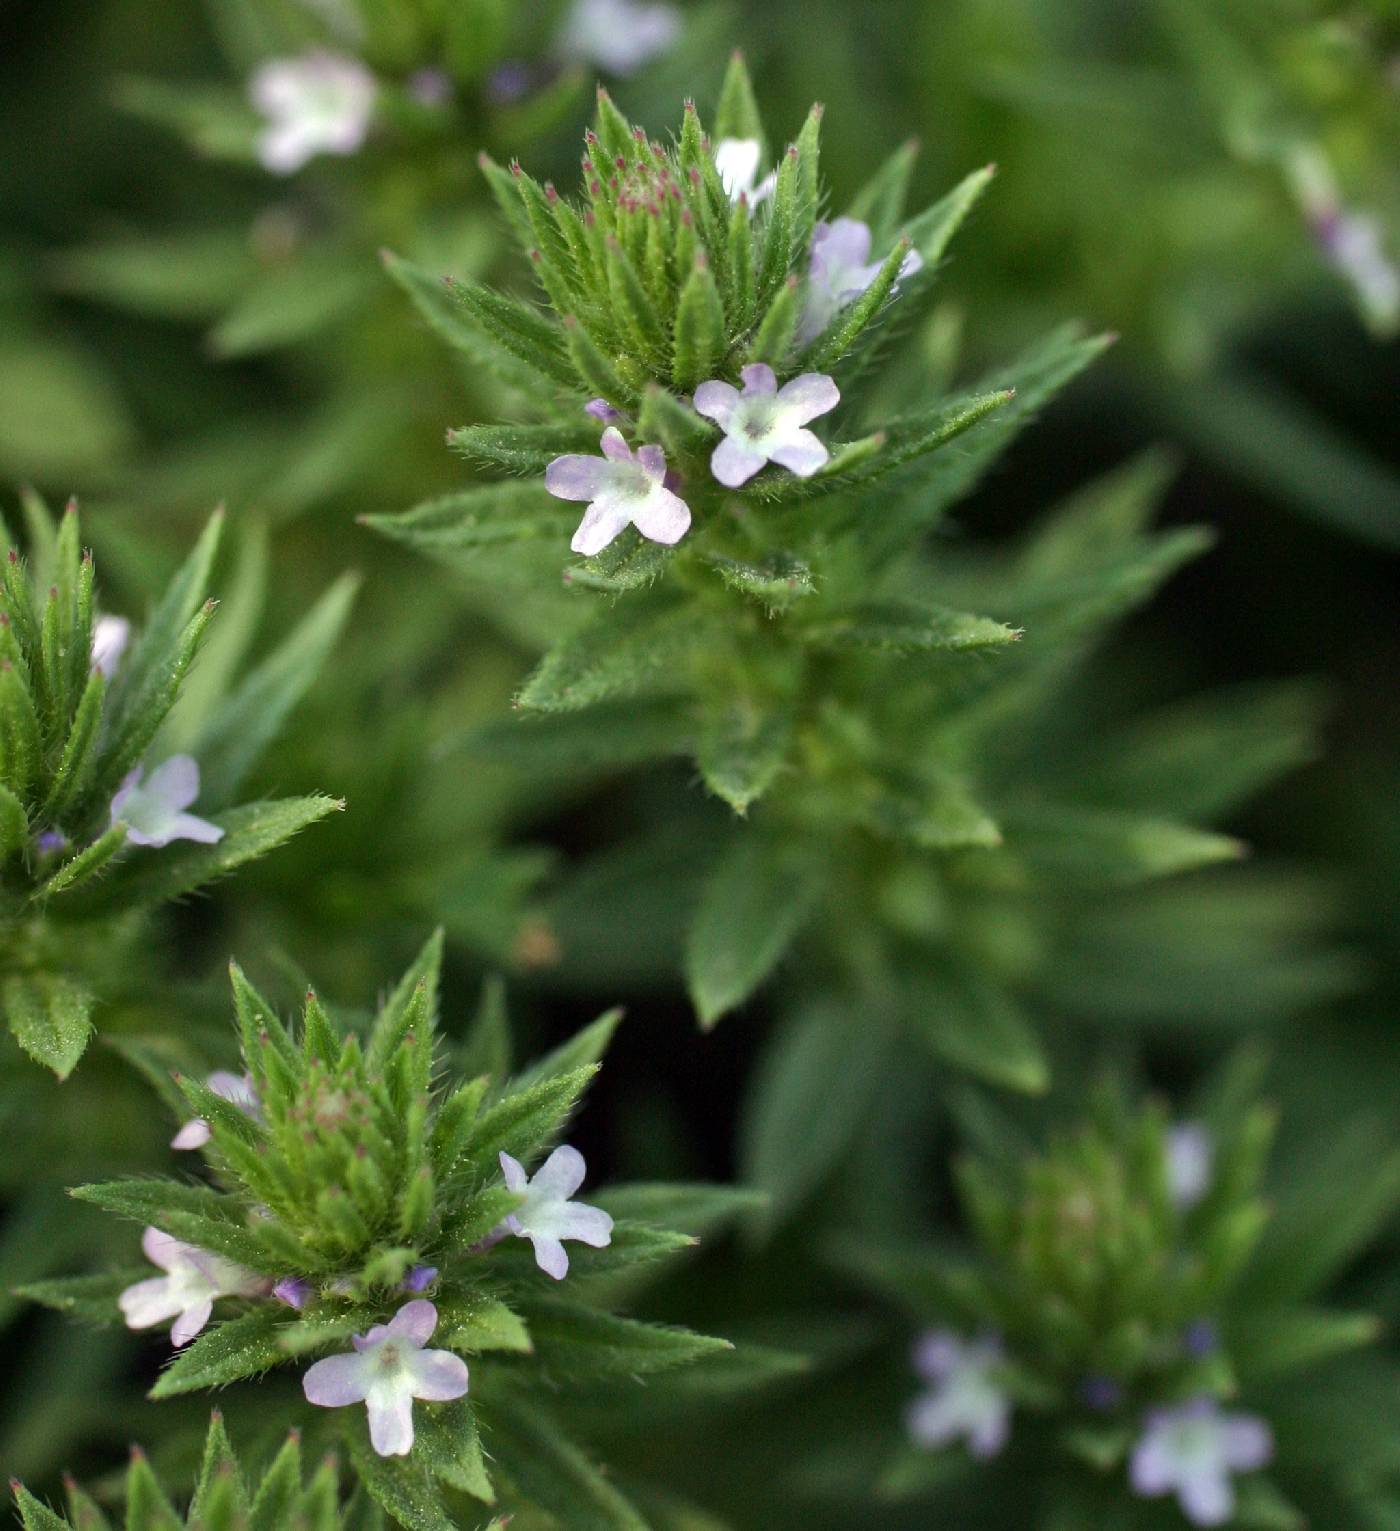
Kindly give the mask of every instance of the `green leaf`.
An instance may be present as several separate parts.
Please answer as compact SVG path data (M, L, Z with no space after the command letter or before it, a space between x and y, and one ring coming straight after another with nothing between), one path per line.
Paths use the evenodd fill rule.
M779 962L815 906L826 878L822 864L795 855L790 847L761 834L743 834L734 839L707 878L689 935L685 957L686 984L701 1025L708 1028L753 994Z
M341 575L274 652L260 664L217 707L200 734L194 749L201 766L201 800L210 808L222 808L231 802L245 778L279 733L292 710L308 692L346 623L360 580L353 574Z
M11 1489L24 1531L72 1531L70 1523L45 1506L16 1481L12 1481Z
M117 1300L122 1291L151 1275L149 1268L133 1268L126 1270L87 1276L60 1278L29 1283L17 1288L17 1295L70 1316L82 1322L105 1326L115 1324L120 1318Z
M396 1523L410 1531L457 1531L446 1514L440 1492L435 1485L426 1466L417 1453L409 1457L381 1457L368 1447L363 1426L352 1427L347 1432L350 1453L356 1474L375 1501Z
M697 761L705 786L741 816L775 783L786 761L793 731L791 716L779 712L762 713L736 697L727 711L708 715L700 737Z
M426 1048L430 1047L444 948L444 933L440 927L431 936L379 1011L370 1034L365 1056L368 1070L372 1075L384 1070L410 1030L422 1028L418 1039Z
M77 1200L91 1203L138 1223L157 1226L174 1237L236 1262L258 1269L268 1266L270 1256L241 1219L235 1201L206 1186L153 1177L125 1179L78 1186L68 1192Z
M21 1048L35 1061L51 1069L61 1081L67 1078L83 1054L93 1031L91 1016L96 997L80 983L64 974L13 975L4 982L3 994L6 1022Z
M197 1486L190 1513L191 1521L219 1524L214 1518L216 1503L231 1520L235 1516L246 1517L249 1509L246 1491L221 1415L216 1411L212 1415L206 1439Z
M728 1224L761 1210L767 1205L768 1197L763 1191L744 1187L689 1183L630 1183L591 1194L590 1200L609 1212L618 1221L630 1220L677 1232L695 1238L702 1238Z
M598 1069L594 1064L543 1080L529 1088L510 1093L475 1119L455 1160L456 1174L492 1175L498 1173L498 1153L504 1150L521 1159L528 1159L561 1128Z
M639 1376L686 1365L706 1357L734 1350L730 1342L677 1327L641 1322L554 1300L538 1299L523 1306L538 1365L555 1378L575 1378L588 1381L615 1376Z
M1123 811L1053 804L1009 805L1001 812L1002 828L1010 848L1048 883L1112 888L1241 858L1245 849L1232 837Z
M450 1486L488 1504L494 1503L495 1495L486 1466L475 1418L465 1399L425 1407L416 1422L415 1451L434 1475Z
M559 502L548 495L539 482L492 485L443 496L396 515L372 515L364 517L364 523L392 538L405 543L452 566L470 568L473 558L500 545L543 539L564 542L568 524Z
M302 1470L299 1435L293 1433L280 1449L258 1487L248 1520L248 1531L279 1531L290 1522L301 1500L302 1486Z
M894 151L856 195L848 207L845 216L865 223L871 228L871 247L875 250L882 250L888 241L894 238L900 226L914 164L918 154L918 143L909 139Z
M489 1351L528 1353L533 1347L525 1321L499 1298L479 1290L443 1295L438 1302L439 1321L434 1336L435 1342L469 1355Z
M225 830L222 840L212 845L178 841L165 848L129 858L95 890L90 907L104 912L114 908L139 908L181 897L274 850L303 829L343 807L343 802L322 795L268 801L235 808L214 816L213 821Z
M760 1195L751 1220L758 1225L781 1222L810 1196L840 1160L868 1115L893 1056L893 1032L876 1017L856 1014L838 1002L816 1002L784 1014L760 1057L743 1104L739 1140L741 1178ZM648 1215L640 1207L631 1215Z
M624 1015L621 1007L610 1010L519 1074L512 1082L512 1090L527 1089L544 1080L570 1074L583 1067L600 1064Z
M157 1400L261 1375L287 1358L278 1341L278 1330L283 1326L285 1314L278 1305L264 1304L235 1319L226 1320L205 1331L175 1355L147 1396Z
M1017 641L1021 632L991 619L935 606L922 606L904 602L868 603L818 623L804 624L797 630L803 640L818 646L837 648L873 648L898 653L975 650L998 647Z
M1333 1356L1372 1345L1383 1330L1381 1322L1371 1314L1338 1312L1308 1308L1266 1308L1241 1312L1229 1318L1225 1346L1246 1387L1330 1360Z
M679 614L669 605L659 607L638 600L607 609L585 628L555 646L537 667L518 694L518 705L541 713L578 710L615 697L676 689L682 678L678 670L704 636L698 619Z
M47 878L41 883L32 896L35 901L39 902L82 886L100 873L126 844L128 829L124 822L118 822L92 843L64 862Z
M528 1408L503 1397L479 1412L487 1450L497 1468L529 1502L551 1514L570 1531L648 1531L647 1523L574 1444L565 1438L533 1400Z
M904 982L897 1013L923 1038L938 1057L1002 1087L1034 1094L1049 1087L1049 1064L1033 1026L1010 994L969 965L929 960Z
M995 175L995 166L989 165L970 174L940 200L904 225L904 232L927 266L934 266L940 261L952 239Z
M521 475L541 475L553 459L561 455L580 453L597 457L600 431L597 425L571 427L551 425L472 425L448 431L448 445L474 463Z
M23 803L4 785L0 783L0 861L17 853L28 845L29 839L28 817Z

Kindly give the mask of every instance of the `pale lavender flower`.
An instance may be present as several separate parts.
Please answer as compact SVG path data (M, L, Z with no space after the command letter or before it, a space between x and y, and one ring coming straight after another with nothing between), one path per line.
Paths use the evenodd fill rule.
M127 646L131 631L131 623L126 619L116 615L99 614L92 629L91 669L110 680Z
M279 1280L272 1288L272 1296L294 1310L302 1311L311 1297L312 1291L310 1283L301 1278L287 1277Z
M719 425L727 438L716 447L711 459L711 471L718 481L731 489L742 486L769 462L775 462L801 477L810 477L830 459L826 446L805 426L811 420L835 408L841 396L831 377L811 372L790 380L779 391L772 368L760 362L742 368L743 393L727 382L712 380L701 384L694 396L694 409Z
M751 209L772 195L777 183L777 172L772 171L755 185L762 147L757 139L724 138L719 141L714 150L714 162L724 190L730 201L736 204L743 196Z
M236 1075L220 1069L209 1075L205 1082L212 1092L236 1106L247 1115L257 1120L261 1118L260 1103L250 1074ZM211 1130L208 1123L201 1118L195 1118L184 1123L170 1143L170 1148L183 1151L201 1148L210 1140Z
M1388 330L1400 323L1400 270L1385 252L1380 223L1372 215L1336 209L1313 220L1314 233L1324 254L1334 269L1350 283L1367 318L1378 327Z
M177 1347L185 1345L203 1329L212 1314L213 1301L222 1296L264 1296L270 1288L267 1281L222 1257L181 1242L154 1227L146 1227L141 1244L148 1259L168 1274L139 1282L123 1290L117 1301L128 1328L135 1330L150 1328L172 1318L171 1340Z
M258 138L258 156L265 169L282 176L293 173L318 154L350 155L358 151L367 137L377 86L373 76L360 60L326 50L315 50L300 57L272 59L259 67L249 82L250 100L268 122Z
M1147 1498L1174 1493L1184 1514L1195 1526L1210 1527L1226 1524L1234 1513L1235 1497L1231 1474L1257 1470L1268 1464L1273 1454L1273 1436L1264 1421L1246 1414L1223 1414L1214 1399L1204 1397L1152 1412L1146 1418L1144 1432L1133 1449L1128 1469L1133 1492Z
M681 31L681 15L674 6L652 0L575 0L559 37L558 50L565 59L594 65L611 75L628 77L673 46Z
M498 1155L508 1190L523 1195L524 1201L504 1220L509 1232L531 1241L538 1267L555 1280L563 1280L569 1268L569 1257L563 1246L563 1240L577 1240L597 1249L610 1244L614 1219L601 1209L569 1201L582 1184L586 1171L583 1154L568 1145L555 1149L531 1178L521 1164L504 1151Z
M912 1402L905 1417L910 1436L917 1445L927 1448L942 1447L961 1437L974 1457L987 1460L1001 1451L1010 1435L1011 1402L993 1374L1004 1358L1000 1341L993 1335L966 1342L951 1331L936 1330L924 1334L915 1345L912 1358L915 1371L932 1386Z
M589 400L584 407L585 412L606 425L616 424L626 418L622 412L610 404L606 399L599 397Z
M1091 1373L1082 1380L1079 1390L1080 1397L1086 1406L1097 1412L1106 1413L1117 1409L1122 1402L1123 1396L1122 1388L1116 1380L1104 1373Z
M40 832L35 838L35 849L38 854L44 856L58 853L65 849L69 843L68 838L60 829L49 829Z
M531 72L525 63L512 60L503 63L490 73L486 83L486 95L494 105L510 105L522 99L529 93L533 82Z
M1199 1359L1212 1355L1219 1348L1220 1338L1219 1331L1215 1323L1209 1319L1202 1318L1194 1321L1187 1326L1181 1336L1182 1351L1190 1358Z
M437 1279L439 1272L436 1267L416 1262L407 1272L401 1284L401 1289L406 1292L420 1294L429 1288Z
M310 1404L331 1408L366 1403L371 1444L380 1456L404 1456L411 1451L414 1440L412 1401L449 1401L463 1396L468 1390L468 1370L464 1360L448 1351L424 1349L439 1320L435 1306L425 1299L416 1299L403 1305L389 1324L373 1326L366 1334L351 1336L353 1352L329 1357L313 1364L303 1378L303 1391Z
M865 293L879 275L883 260L870 261L872 235L868 224L842 216L831 223L819 222L814 229L805 305L796 334L797 344L806 345L823 332L841 309ZM900 267L899 278L906 279L922 269L923 261L917 251L910 249Z
M611 425L601 436L602 458L572 453L555 458L546 468L545 483L548 493L565 500L590 502L570 545L573 551L591 557L612 542L631 523L647 539L670 546L678 542L692 524L688 505L665 486L666 466L664 450L658 445L642 445L634 455L620 432Z
M192 756L176 755L167 760L143 783L144 766L137 766L124 779L111 803L111 823L126 822L129 843L162 848L178 838L205 843L216 843L225 836L223 828L184 811L195 801L199 792L199 766Z
M1166 1132L1166 1168L1168 1192L1173 1205L1180 1211L1188 1211L1199 1203L1210 1189L1215 1151L1214 1137L1204 1125L1196 1122L1185 1122L1172 1127Z

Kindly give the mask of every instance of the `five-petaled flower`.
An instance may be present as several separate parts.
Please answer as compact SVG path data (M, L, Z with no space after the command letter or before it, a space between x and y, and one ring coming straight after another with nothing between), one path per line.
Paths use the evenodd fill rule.
M1002 1360L1002 1345L994 1335L966 1341L952 1332L939 1330L925 1333L915 1345L912 1358L915 1371L932 1385L909 1406L906 1425L915 1444L928 1448L943 1447L962 1436L974 1458L987 1459L1001 1451L1009 1436L1011 1408L1009 1397L996 1381L995 1372Z
M233 1104L250 1117L260 1120L260 1103L250 1074L236 1075L219 1069L209 1075L205 1082L212 1092ZM184 1123L170 1143L170 1148L178 1150L194 1150L202 1147L210 1140L211 1128L203 1118L195 1118Z
M668 51L680 36L681 16L674 6L655 0L651 4L636 0L575 0L559 37L558 50L565 59L593 64L606 72L621 77L630 76L654 58Z
M1214 1137L1202 1123L1184 1122L1169 1128L1166 1134L1166 1172L1168 1192L1173 1205L1180 1211L1188 1211L1199 1203L1210 1189L1215 1151Z
M796 334L797 343L804 346L820 335L843 308L863 294L873 284L884 262L870 260L872 236L868 224L842 216L831 223L818 222L813 235L809 273L804 309ZM920 270L924 262L917 251L910 249L901 264L898 276L905 280Z
M676 544L692 524L688 505L665 486L666 464L664 451L659 445L642 445L634 455L619 430L611 426L601 436L602 458L571 453L555 458L546 468L545 489L559 499L590 502L570 545L575 552L591 557L607 546L631 523L647 539L666 545Z
M366 1334L351 1336L353 1352L328 1357L312 1365L303 1377L303 1391L310 1404L331 1408L366 1403L371 1444L379 1456L407 1456L414 1443L413 1400L448 1401L464 1396L468 1389L468 1370L464 1360L448 1351L424 1349L437 1326L437 1307L423 1298L405 1303L387 1325L374 1325Z
M563 1280L569 1268L569 1258L562 1240L577 1240L596 1248L606 1247L611 1240L614 1219L599 1208L569 1201L582 1184L587 1169L581 1152L569 1146L562 1146L554 1150L531 1178L521 1164L504 1151L498 1155L508 1190L522 1194L525 1200L505 1219L505 1226L513 1235L531 1240L538 1267L555 1280Z
M131 625L126 618L109 614L99 614L93 625L92 636L90 667L107 679L111 678L129 641Z
M300 57L271 59L254 72L248 87L253 105L268 121L257 142L258 157L265 169L277 174L292 174L317 154L351 155L359 150L367 135L377 88L374 77L359 60L326 50L317 50Z
M1230 1474L1262 1469L1273 1457L1273 1439L1267 1424L1252 1415L1222 1413L1215 1399L1202 1397L1148 1414L1143 1434L1132 1450L1129 1471L1133 1492L1144 1497L1158 1497L1174 1492L1184 1514L1196 1526L1211 1527L1226 1524L1234 1512L1235 1496Z
M775 189L777 180L776 171L771 171L755 186L755 181L761 156L761 145L757 139L724 138L719 141L714 150L714 162L724 190L731 202L736 203L743 197L751 209L769 197Z
M214 844L223 838L225 831L219 826L185 811L199 795L199 766L192 756L177 754L160 765L143 784L143 766L137 766L126 776L111 802L111 823L126 823L128 841L136 845L162 847L177 839L185 839Z
M701 384L693 397L696 411L717 423L726 434L711 456L711 468L715 478L730 489L742 486L769 462L775 462L802 477L810 477L830 459L828 449L806 426L807 422L833 409L840 400L840 392L831 377L811 372L790 380L779 391L772 368L760 362L742 368L743 393L725 381L712 380Z
M177 1347L185 1345L203 1329L211 1315L213 1302L221 1296L264 1296L269 1289L268 1281L219 1256L177 1240L154 1227L145 1228L141 1247L149 1260L168 1274L131 1285L120 1294L117 1302L128 1327L134 1330L149 1328L174 1318L170 1339Z

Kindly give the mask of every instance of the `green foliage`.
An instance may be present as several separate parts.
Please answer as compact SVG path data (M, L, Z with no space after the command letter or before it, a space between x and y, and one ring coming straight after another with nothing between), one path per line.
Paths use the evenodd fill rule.
M496 1492L475 1435L474 1408L504 1388L529 1388L544 1380L553 1391L669 1370L730 1351L728 1341L618 1315L596 1306L619 1276L635 1282L694 1247L697 1232L728 1211L726 1193L688 1187L618 1195L642 1215L619 1223L607 1248L579 1255L570 1279L589 1303L542 1295L547 1278L523 1252L502 1245L507 1217L523 1200L501 1184L501 1155L534 1162L560 1138L621 1017L613 1011L514 1079L500 1070L460 1082L434 1077L441 936L437 935L364 1028L344 1024L308 992L299 1029L289 1028L234 967L234 1000L250 1098L240 1105L184 1074L174 1079L190 1113L208 1125L208 1183L135 1177L76 1188L74 1195L233 1264L222 1290L241 1296L243 1311L214 1325L177 1352L151 1391L158 1400L258 1377L291 1360L340 1349L404 1304L409 1273L430 1267L437 1342L472 1359L470 1401L432 1407L410 1458L380 1457L365 1444L363 1418L337 1420L363 1488L384 1511L412 1529L450 1525L443 1495L461 1492L490 1503ZM114 1317L110 1279L81 1277L25 1287L30 1298L89 1320ZM298 1308L268 1295L278 1281L298 1284ZM553 1449L573 1461L579 1448L560 1440Z
M86 1049L100 992L98 977L116 946L133 931L132 918L197 889L276 848L339 805L325 797L310 797L229 807L242 780L309 689L346 617L353 584L342 582L264 664L220 699L191 746L211 768L203 796L216 807L217 844L168 843L147 847L129 842L127 824L112 804L134 767L148 770L148 753L159 748L216 610L207 593L223 520L214 516L143 626L116 657L94 658L94 632L98 617L93 559L82 547L77 510L71 503L55 529L42 503L31 497L24 504L31 556L9 548L0 601L0 999L9 1028L24 1051L65 1079Z
M133 1448L124 1483L124 1522L128 1531L260 1531L382 1531L384 1521L377 1508L364 1502L362 1494L343 1502L337 1459L328 1454L307 1478L304 1472L299 1434L292 1432L261 1478L251 1480L232 1447L220 1412L211 1415L195 1489L184 1514L175 1509L142 1450ZM12 1485L16 1509L25 1531L108 1531L113 1523L97 1500L70 1478L66 1480L66 1516L53 1512L18 1483Z

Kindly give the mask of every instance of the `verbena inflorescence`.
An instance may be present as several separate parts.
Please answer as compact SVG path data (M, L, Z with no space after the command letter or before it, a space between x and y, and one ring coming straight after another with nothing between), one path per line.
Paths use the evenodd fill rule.
M259 1376L280 1364L299 1365L305 1402L332 1412L368 1493L388 1512L412 1527L444 1528L454 1493L490 1503L496 1495L478 1431L479 1415L501 1470L511 1477L517 1399L619 1376L659 1372L727 1352L728 1342L608 1313L608 1280L693 1248L686 1223L715 1221L715 1191L682 1185L619 1192L606 1209L575 1200L587 1168L576 1148L555 1144L621 1017L611 1012L532 1067L507 1078L501 1070L507 1040L498 998L489 999L465 1045L462 1063L489 1067L459 1082L436 1077L435 1016L441 937L434 937L363 1033L336 1022L317 996L308 993L299 1030L290 1030L236 967L232 974L244 1074L156 1081L189 1112L171 1146L204 1154L211 1180L132 1179L82 1187L72 1194L144 1224L143 1252L161 1274L120 1273L37 1284L28 1295L81 1316L145 1329L169 1325L177 1353L151 1392L158 1399ZM634 1220L628 1210L645 1204L658 1221ZM735 1211L752 1200L735 1192Z
M0 1007L21 1048L63 1077L86 1049L101 985L112 980L116 950L137 931L132 917L163 901L182 896L268 851L337 806L329 797L310 797L235 806L240 786L303 694L345 618L354 581L341 581L276 654L239 683L204 695L202 713L183 718L193 752L169 745L172 715L216 613L207 591L223 520L215 515L142 628L99 609L93 558L82 546L77 509L71 503L55 527L41 501L25 503L31 555L25 560L8 534L0 602Z

